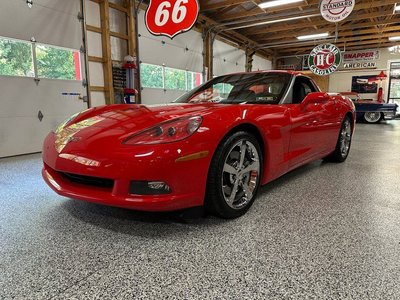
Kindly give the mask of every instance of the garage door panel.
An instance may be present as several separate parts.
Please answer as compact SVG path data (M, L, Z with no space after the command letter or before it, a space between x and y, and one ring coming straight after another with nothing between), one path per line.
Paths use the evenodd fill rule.
M77 15L80 9L79 4L79 0L48 0L34 1L34 6L30 9L24 1L6 0L1 0L0 21L1 34L2 36L25 40L30 40L32 36L39 42L68 48L79 49L82 43L81 32L81 25L77 17Z

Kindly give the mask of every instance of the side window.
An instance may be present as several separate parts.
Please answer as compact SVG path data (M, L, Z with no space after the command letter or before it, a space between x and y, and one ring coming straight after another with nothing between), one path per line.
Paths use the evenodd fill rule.
M301 103L308 94L312 92L316 92L316 90L314 86L308 78L304 77L297 77L293 87L293 97L292 102L293 104L297 104Z

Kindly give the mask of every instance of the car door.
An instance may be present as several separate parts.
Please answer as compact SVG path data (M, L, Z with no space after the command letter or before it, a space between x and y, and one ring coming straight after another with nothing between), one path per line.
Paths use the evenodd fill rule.
M298 76L295 80L293 87L292 99L292 103L288 105L290 113L292 127L290 133L290 142L288 154L289 168L293 168L326 152L332 147L332 138L336 124L334 111L336 110L335 103L327 93L320 101L311 103L305 105L303 101L309 93L319 91L308 77Z

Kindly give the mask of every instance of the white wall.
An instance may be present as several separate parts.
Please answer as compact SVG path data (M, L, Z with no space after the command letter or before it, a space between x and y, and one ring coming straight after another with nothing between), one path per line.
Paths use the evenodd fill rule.
M62 93L80 93L83 97L86 93L81 81L52 79L41 78L39 84L35 83L34 78L28 77L0 76L0 157L22 154L41 151L43 141L46 135L61 122L74 113L86 109L87 105L76 96L63 96ZM34 0L32 9L27 6L26 1L6 0L0 0L0 35L6 37L28 41L33 37L40 43L75 49L79 49L82 43L82 28L77 16L80 9L80 0ZM40 110L44 116L41 122L37 117Z
M358 76L377 75L383 70L388 76L388 60L400 60L400 55L391 55L385 47L380 50L380 57L377 63L377 69L361 70L338 71L331 75L329 79L329 92L344 92L351 91L352 76ZM360 94L364 98L373 99L377 99L377 94ZM386 82L383 82L384 94L384 100L387 96L387 79Z
M261 57L256 55L253 56L252 71L269 70L273 69L272 68L272 62Z
M138 17L139 49L139 58L141 62L197 72L203 72L203 43L201 33L194 30L178 35L171 40L171 38L155 36L150 33L145 26L144 18L145 12L140 10ZM244 51L220 41L216 40L214 44L214 76L221 75L228 73L239 72L245 71L245 55ZM143 88L142 93L142 102L146 104L167 103L177 98L185 92L183 91L175 91L152 88ZM99 8L99 4L86 0L86 23L100 28ZM101 63L89 62L90 80L90 84L94 86L104 86L104 77ZM88 55L102 57L101 40L101 35L97 33L88 32ZM121 61L126 54L126 43L120 39L112 38L112 58ZM119 12L112 9L110 12L110 26L113 31L122 32L126 29ZM271 62L255 55L253 66L253 70L263 70L271 68ZM91 92L92 106L101 105L105 104L104 94L100 92Z

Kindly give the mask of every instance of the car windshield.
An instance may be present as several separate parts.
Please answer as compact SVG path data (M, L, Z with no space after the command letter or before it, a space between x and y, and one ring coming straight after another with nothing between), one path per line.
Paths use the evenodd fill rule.
M256 103L263 104L278 104L282 98L289 84L292 75L287 73L251 73L228 75L217 77L209 81L197 88L185 94L173 102L178 103L199 103L208 102L226 104Z

